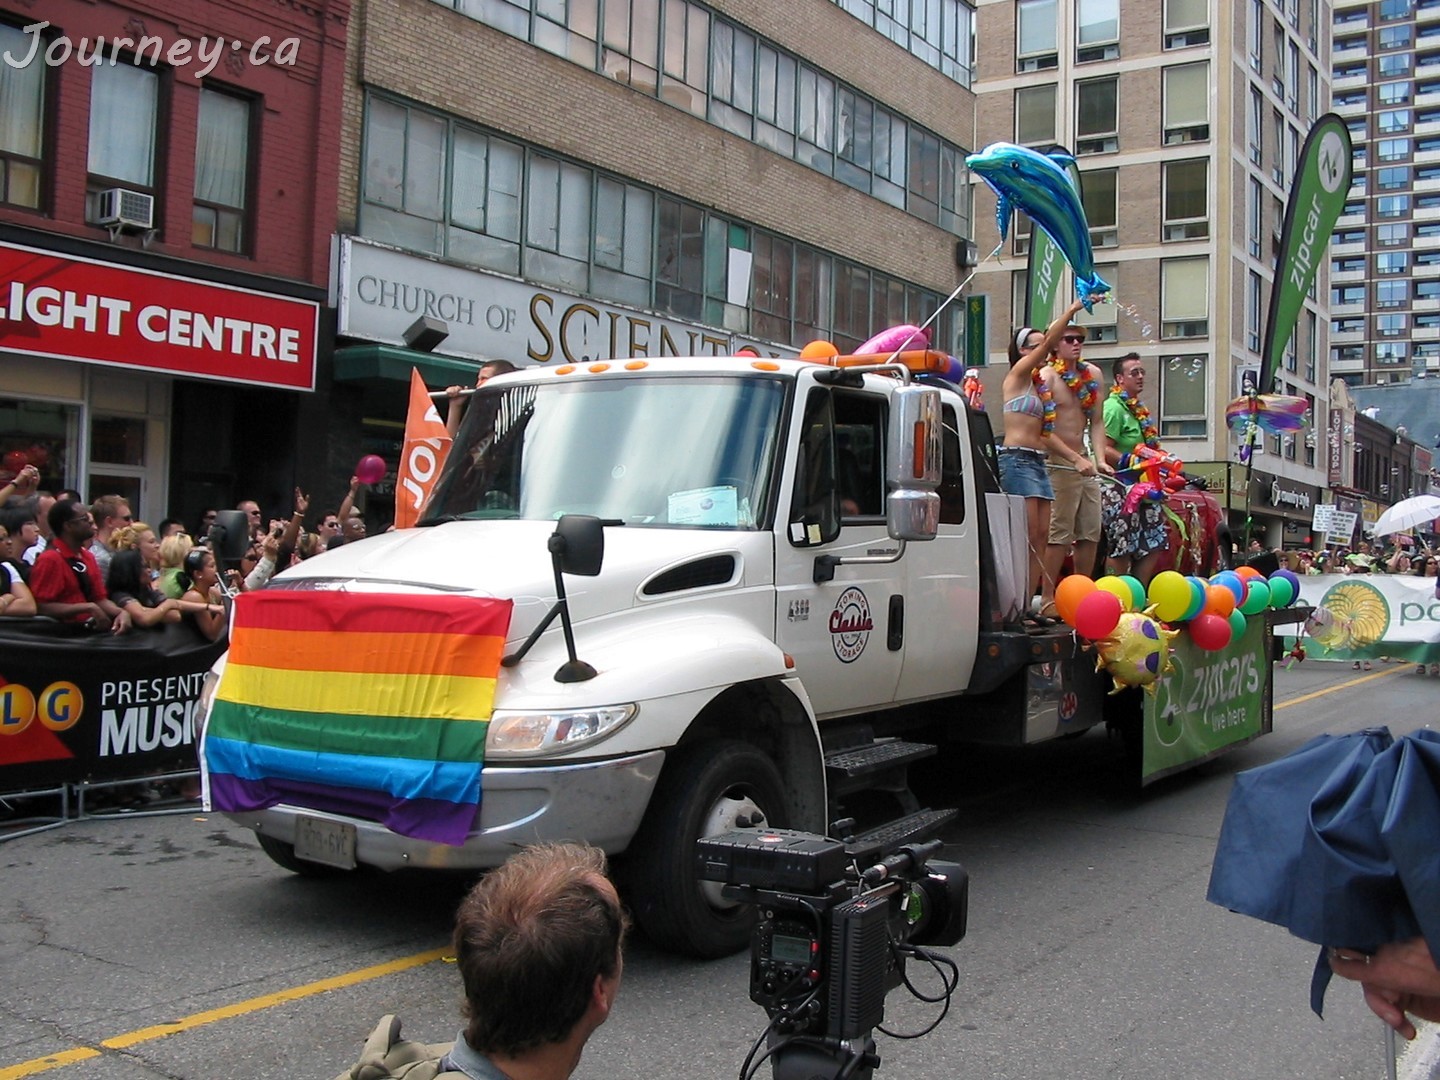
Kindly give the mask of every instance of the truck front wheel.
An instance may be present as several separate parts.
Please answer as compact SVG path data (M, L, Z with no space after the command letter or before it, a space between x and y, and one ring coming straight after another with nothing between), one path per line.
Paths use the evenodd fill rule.
M750 826L785 827L784 783L775 764L758 748L739 741L700 742L677 751L666 765L641 827L626 852L631 909L643 931L658 945L670 951L711 959L731 954L747 946L755 916L754 908L722 897L720 884L700 881L696 866L696 840Z

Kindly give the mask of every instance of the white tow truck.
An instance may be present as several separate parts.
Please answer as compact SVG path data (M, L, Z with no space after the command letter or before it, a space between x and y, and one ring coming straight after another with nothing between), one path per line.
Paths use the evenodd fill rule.
M329 871L318 859L349 865L474 869L497 865L523 843L582 838L615 855L637 919L658 944L695 955L720 956L746 945L752 915L696 876L695 840L760 823L824 833L856 790L879 787L896 795L898 818L884 827L892 837L933 827L937 815L918 806L906 783L906 765L949 741L1036 743L1110 721L1138 740L1142 711L1138 692L1107 698L1110 685L1067 629L1028 633L1019 623L1026 534L1022 500L999 493L989 419L971 410L954 386L927 372L948 360L937 353L811 361L720 357L617 360L525 370L490 380L475 397L419 526L345 545L277 576L271 588L463 594L512 599L514 607L485 744L479 816L468 840L457 846L412 839L373 821L290 804L232 816L255 831L269 856L297 873ZM1269 677L1262 682L1264 731L1269 727ZM1173 703L1160 722L1180 723Z

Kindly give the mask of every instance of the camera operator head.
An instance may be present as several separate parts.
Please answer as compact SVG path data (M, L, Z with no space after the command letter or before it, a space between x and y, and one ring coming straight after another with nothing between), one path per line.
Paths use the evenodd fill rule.
M529 847L483 878L459 906L453 943L465 989L467 1026L450 1054L447 1066L474 1076L489 1076L485 1061L512 1077L567 1078L577 1066L584 1043L608 1017L621 981L623 940L629 923L614 887L607 878L605 858L600 850L571 843Z

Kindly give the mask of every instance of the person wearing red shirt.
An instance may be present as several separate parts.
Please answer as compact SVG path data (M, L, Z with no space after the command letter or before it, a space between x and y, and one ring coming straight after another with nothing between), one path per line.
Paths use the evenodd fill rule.
M87 547L97 532L90 510L83 504L68 499L57 501L47 516L54 540L36 560L31 575L30 587L38 606L38 614L119 634L131 629L131 617L109 599L97 562Z

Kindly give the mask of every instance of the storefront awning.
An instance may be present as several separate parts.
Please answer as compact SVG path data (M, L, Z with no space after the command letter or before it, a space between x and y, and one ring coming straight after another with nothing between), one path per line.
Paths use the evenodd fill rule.
M417 368L427 385L434 387L457 384L471 386L481 363L436 355L399 346L376 344L339 347L334 353L334 380L341 381L380 379L409 383L411 368Z

